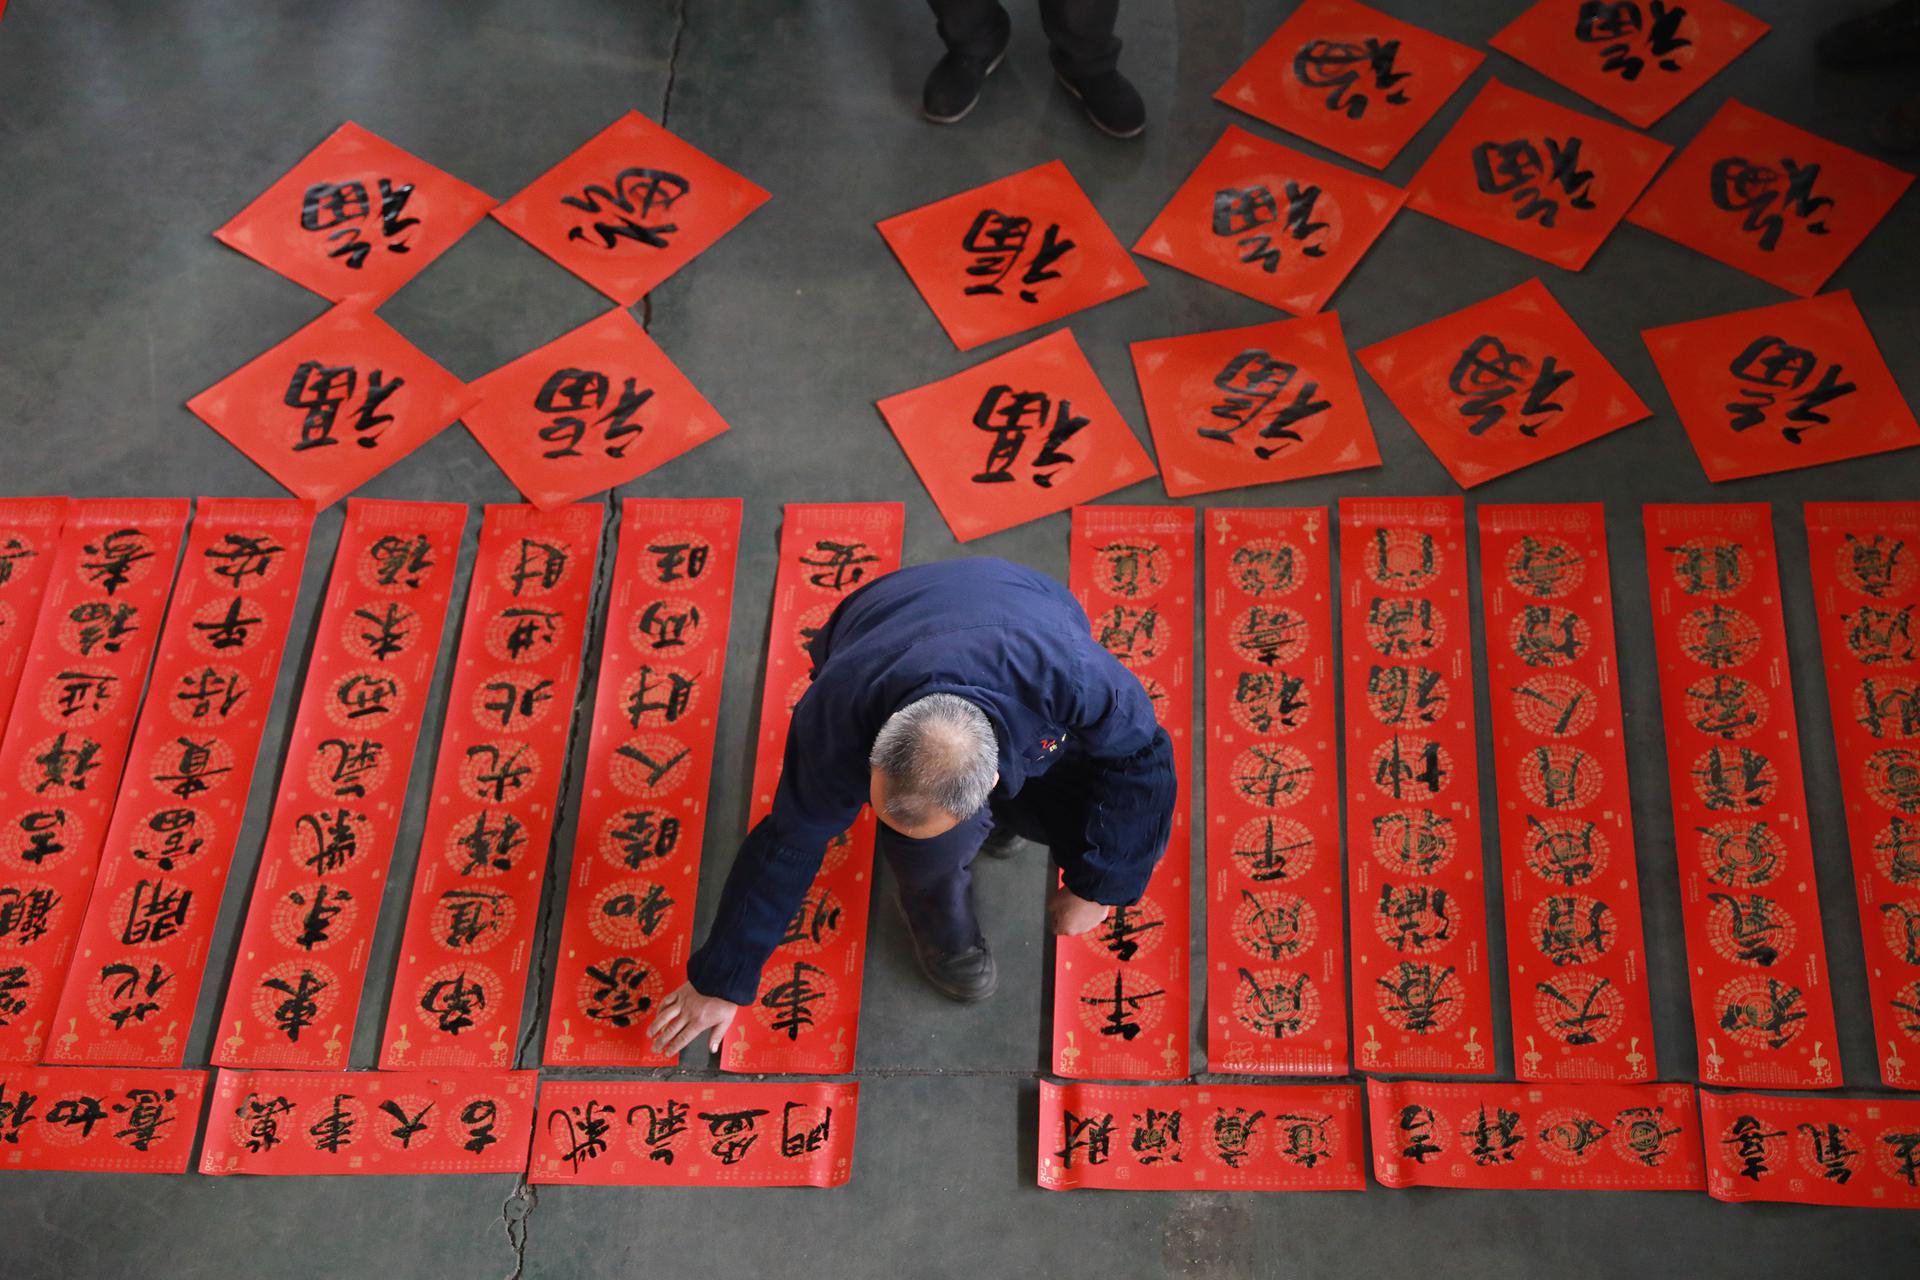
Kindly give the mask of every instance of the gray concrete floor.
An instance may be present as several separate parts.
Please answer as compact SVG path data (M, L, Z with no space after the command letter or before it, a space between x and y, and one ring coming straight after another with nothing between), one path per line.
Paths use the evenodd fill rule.
M904 499L910 562L958 551L870 402L984 359L955 352L871 228L875 219L1054 157L1063 158L1124 242L1130 242L1229 121L1277 137L1209 96L1292 6L1284 0L1144 0L1124 6L1125 66L1146 93L1153 120L1145 140L1123 145L1094 134L1048 74L1033 5L1014 2L1015 50L973 117L945 131L918 120L918 84L939 50L924 9L910 0L332 0L13 0L0 40L0 493L272 495L277 486L182 408L182 402L323 310L322 300L216 244L207 234L347 117L504 199L630 106L647 112L771 190L772 202L643 304L650 330L735 429L622 491L642 495L745 495L746 529L702 898L709 909L741 826L781 502ZM1033 1187L1038 1072L1045 1062L1039 859L984 868L983 904L1006 978L988 1006L958 1012L922 988L893 914L876 912L858 1067L866 1095L853 1185L834 1193L522 1189L506 1178L260 1180L7 1174L0 1274L8 1277L752 1275L1308 1276L1366 1274L1788 1276L1884 1271L1920 1247L1920 1215L1719 1204L1700 1196L1380 1192L1359 1197L1048 1194ZM1669 1078L1694 1074L1637 507L1641 500L1774 500L1779 521L1796 680L1847 1079L1875 1078L1867 1006L1797 502L1920 496L1920 452L1715 488L1704 481L1637 335L1641 328L1782 300L1773 288L1627 225L1575 276L1408 212L1397 219L1334 302L1355 348L1539 274L1656 411L1654 420L1482 488L1485 501L1608 501L1659 1056ZM470 378L602 312L600 295L488 221L385 306L383 315L457 374ZM1865 150L1871 121L1916 81L1820 72L1809 57L1812 32L1853 4L1744 0L1775 32L1652 132L1682 145L1727 94ZM1259 305L1148 262L1149 288L1069 322L1136 430L1145 435L1126 342L1273 318ZM1909 196L1832 282L1853 291L1910 398L1920 398L1920 197ZM1444 472L1364 377L1385 468L1217 498L1223 505L1327 504L1342 494L1452 492ZM471 438L456 428L366 487L366 495L482 502L517 496ZM187 1058L203 1065L289 710L284 684ZM1522 0L1376 1L1456 39L1482 46ZM1494 54L1384 176L1403 183L1488 74L1583 110L1585 103ZM971 547L1065 574L1064 516L996 535ZM353 1063L371 1067L404 893L390 892ZM321 518L296 635L306 633L341 518ZM423 760L397 863L401 887L422 815ZM1164 501L1151 481L1117 498Z

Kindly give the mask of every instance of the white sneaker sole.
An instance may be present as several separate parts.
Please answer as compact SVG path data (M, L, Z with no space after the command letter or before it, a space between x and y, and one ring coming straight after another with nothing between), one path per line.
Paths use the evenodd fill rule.
M923 105L922 116L930 122L945 125L957 123L967 117L978 104L981 95L977 93L975 97L967 106L957 113L950 116L940 116L927 111ZM983 74L983 81L994 73L1007 56L1007 48L1003 47L999 54L994 58Z

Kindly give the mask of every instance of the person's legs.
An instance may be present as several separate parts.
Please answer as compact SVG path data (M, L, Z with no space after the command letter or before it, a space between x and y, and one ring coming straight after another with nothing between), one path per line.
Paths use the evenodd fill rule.
M954 123L973 110L984 82L1004 56L1011 30L1010 18L997 0L929 0L941 39L949 50L930 74L923 91L923 113L935 123Z
M971 864L992 824L991 810L985 808L937 838L919 839L904 836L882 823L878 829L877 847L895 877L900 907L907 920L920 965L931 984L955 1000L978 1000L992 993L996 980L994 962L978 924L971 888Z
M1111 135L1124 138L1136 136L1145 129L1145 106L1131 83L1116 70L1122 41L1114 34L1120 0L1039 0L1042 23L1050 43L1054 68L1063 85L1081 100L1094 124Z
M1816 43L1816 55L1823 64L1838 69L1857 70L1885 67L1920 59L1920 0L1896 0L1891 3L1836 23L1821 34Z

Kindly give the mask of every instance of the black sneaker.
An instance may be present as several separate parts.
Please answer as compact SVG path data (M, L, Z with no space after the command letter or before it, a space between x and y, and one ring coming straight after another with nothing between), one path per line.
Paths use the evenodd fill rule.
M958 952L944 952L921 938L904 906L896 894L895 905L907 924L917 960L927 981L944 996L961 1003L974 1003L990 997L997 989L997 969L992 955L983 937L978 937L974 946Z
M990 832L979 848L980 854L993 858L1003 860L1013 857L1023 838L1009 827L996 825Z
M1835 69L1856 70L1884 67L1920 58L1920 0L1898 0L1881 8L1841 22L1825 30L1816 40L1816 56L1822 64Z
M1137 137L1144 131L1146 120L1144 101L1128 79L1116 70L1109 70L1081 80L1071 79L1056 67L1056 76L1064 87L1081 101L1094 125L1111 136L1124 139Z
M1006 54L1010 32L1002 32L998 51L989 57L981 57L948 51L930 73L923 90L923 114L929 121L940 124L954 124L969 114L977 104L984 82L1000 65Z

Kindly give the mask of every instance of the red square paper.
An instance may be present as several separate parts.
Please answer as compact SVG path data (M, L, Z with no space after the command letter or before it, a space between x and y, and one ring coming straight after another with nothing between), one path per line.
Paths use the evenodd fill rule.
M1476 69L1482 53L1350 0L1306 0L1214 95L1217 100L1374 168L1384 168Z
M876 226L951 340L963 351L1055 320L1146 286L1144 277L1063 164L1056 160L879 222Z
M1647 408L1539 281L1535 280L1360 351L1359 360L1462 488L1470 488L1572 448L1650 416Z
M188 402L186 406L291 491L324 508L402 458L450 424L473 399L463 384L359 303L342 303Z
M1490 80L1408 184L1409 207L1491 240L1573 271L1582 269L1625 214L1672 150L1669 146L1620 127Z
M878 401L879 409L958 540L968 541L1092 500L1153 475L1154 466L1109 397L1069 330L1062 329L945 379Z
M1627 216L1629 221L1803 297L1814 295L1889 211L1912 181L1912 175L1730 100L1674 159Z
M1723 0L1630 0L1595 4L1592 0L1539 0L1490 40L1491 46L1640 128L1648 128L1723 69L1768 31L1769 25Z
M630 111L494 211L493 216L545 254L623 306L635 302L731 230L768 199L768 193L635 110Z
M1300 316L1320 310L1405 201L1400 189L1264 140L1231 125L1135 243L1135 252Z
M358 300L372 305L384 300L455 243L495 205L493 198L348 121L213 235L229 247L333 301Z
M1173 498L1380 465L1380 459L1337 315L1329 311L1313 317L1132 343L1131 351L1165 489Z
M1920 445L1920 429L1849 292L1839 292L1644 331L1642 335L1702 465L1714 482L1805 467Z
M626 310L608 313L474 381L467 390L480 398L462 417L469 430L531 503L544 511L626 483L725 431L728 425Z

